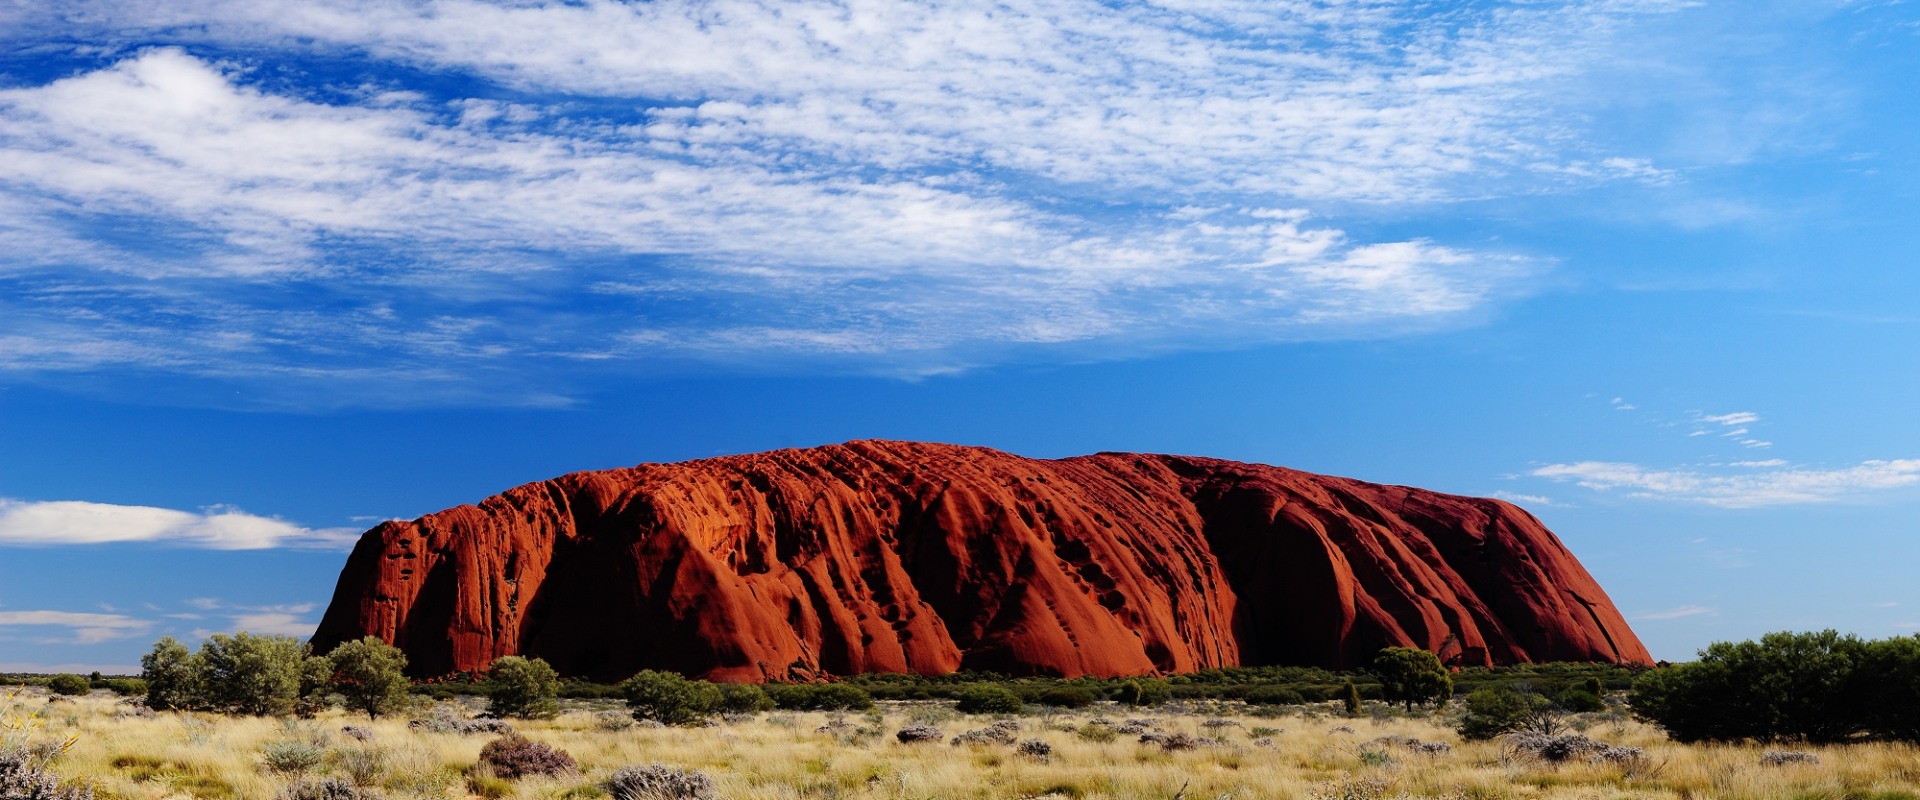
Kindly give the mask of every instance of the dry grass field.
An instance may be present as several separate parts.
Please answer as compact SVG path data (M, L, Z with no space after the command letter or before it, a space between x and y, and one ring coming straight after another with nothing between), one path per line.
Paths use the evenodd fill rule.
M1049 744L1051 756L1024 754L1016 744L948 744L957 733L990 725L990 718L961 716L937 704L888 705L876 713L846 716L837 727L828 714L775 712L698 729L629 726L619 704L572 703L553 721L513 721L522 735L569 752L580 766L575 774L504 781L474 767L480 750L494 735L433 732L410 727L406 717L373 722L335 710L309 721L174 714L144 714L106 693L55 701L29 688L0 711L39 720L26 736L36 743L74 742L49 768L69 781L92 786L100 799L229 798L272 800L300 777L339 777L393 798L584 798L609 796L598 786L617 767L655 763L700 770L713 778L716 799L749 800L941 798L1080 798L1091 800L1207 800L1266 798L1520 798L1589 799L1644 798L1920 800L1920 747L1883 744L1806 748L1819 763L1763 764L1764 746L1688 746L1669 743L1658 731L1608 711L1579 720L1587 736L1612 745L1643 748L1644 756L1611 763L1577 755L1557 764L1498 742L1462 742L1441 717L1340 717L1329 708L1261 718L1230 707L1138 710L1107 706L1071 713L1022 716L1016 738ZM1169 749L1120 731L1130 718L1150 718L1164 734L1218 740L1187 749ZM939 742L902 744L895 731L915 723L938 727ZM447 701L440 711L471 715L479 706ZM348 725L371 731L364 741L344 730ZM1448 745L1418 748L1410 740Z

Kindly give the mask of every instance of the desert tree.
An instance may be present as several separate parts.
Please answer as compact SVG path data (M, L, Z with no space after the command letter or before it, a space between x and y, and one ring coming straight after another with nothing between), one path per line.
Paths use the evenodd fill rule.
M375 636L369 636L340 644L326 658L329 674L328 687L344 697L349 708L366 713L370 719L402 709L407 703L410 684L404 673L408 660L402 651Z
M519 656L505 656L494 660L489 668L486 684L490 702L488 712L495 717L550 718L558 713L557 697L560 682L556 672L544 659Z
M1390 702L1401 702L1409 712L1415 704L1444 702L1451 694L1451 678L1434 653L1419 648L1389 647L1380 651L1373 663L1373 671L1382 682L1383 697Z

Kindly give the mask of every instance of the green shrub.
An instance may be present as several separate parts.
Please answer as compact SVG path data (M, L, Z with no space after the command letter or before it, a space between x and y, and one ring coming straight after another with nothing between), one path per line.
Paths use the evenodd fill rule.
M850 711L868 710L873 707L872 697L859 687L841 683L773 685L765 689L778 708L786 710Z
M73 674L60 674L54 676L49 680L48 687L52 692L59 695L76 696L88 694L92 688L90 682L84 677Z
M1172 696L1172 687L1167 681L1148 678L1126 680L1121 683L1114 696L1115 700L1121 704L1139 707L1158 705L1167 701Z
M1636 679L1629 699L1634 713L1662 727L1677 741L1792 740L1814 742L1840 742L1862 735L1911 739L1912 717L1920 684L1911 680L1920 674L1920 646L1907 639L1867 642L1829 630L1817 633L1772 633L1757 642L1714 643L1700 653L1699 661L1651 671Z
M1570 688L1555 696L1554 703L1560 708L1568 712L1579 713L1594 712L1604 710L1606 704L1599 696L1582 688Z
M488 712L495 717L537 719L554 717L558 712L557 695L559 684L558 675L544 659L507 656L494 660L488 669L487 690L489 701Z
M118 696L127 697L138 696L147 694L148 688L146 681L138 678L110 678L102 682L103 687L111 691Z
M1090 689L1077 686L1060 686L1047 689L1037 694L1036 702L1041 705L1063 708L1077 709L1090 706L1100 698Z
M970 714L1010 714L1019 713L1023 708L1023 704L1019 697L1004 687L991 684L976 684L965 688L956 694L956 710Z
M1456 730L1467 740L1484 740L1521 729L1546 705L1545 699L1529 692L1521 692L1505 685L1475 690L1467 695L1464 702L1465 713Z
M675 673L650 670L643 670L621 684L622 692L635 719L650 720L668 725L686 725L702 722L721 699L722 693L713 684L688 679Z
M1244 701L1250 704L1261 705L1304 705L1306 700L1302 693L1291 688L1276 686L1260 686L1247 691L1243 697Z
M717 684L717 697L712 710L720 713L735 714L753 714L774 709L774 701L760 686L752 684Z

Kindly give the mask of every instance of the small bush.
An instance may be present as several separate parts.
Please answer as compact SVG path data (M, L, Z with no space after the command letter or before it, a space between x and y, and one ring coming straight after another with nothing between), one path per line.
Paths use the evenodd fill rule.
M335 778L324 778L315 780L305 780L294 783L277 795L277 800L373 800L380 795L367 791Z
M713 684L688 679L675 673L651 670L643 670L621 684L621 689L634 718L653 721L668 725L691 725L704 721L722 695Z
M983 744L1000 745L1012 745L1016 740L1016 734L1023 728L1018 722L1011 720L1002 720L984 728L966 731L956 736L950 743L955 746Z
M1096 702L1099 698L1093 690L1075 686L1062 686L1047 689L1039 694L1036 699L1037 703L1045 706L1075 709L1087 707Z
M0 748L0 800L95 800L92 791L84 787L62 787L57 776L38 767L28 753L18 748Z
M146 682L138 678L111 678L102 682L102 686L118 696L125 697L142 696L146 694L148 688Z
M557 674L547 662L538 658L529 659L518 656L506 656L495 660L489 667L487 682L487 692L489 699L488 713L496 717L536 718L550 718L558 714L557 695L559 683Z
M1570 688L1555 696L1555 704L1560 708L1568 712L1579 713L1597 712L1605 709L1605 702L1597 695L1581 688Z
M622 713L615 711L599 711L594 716L594 723L597 728L607 731L621 731L634 727L635 721L630 713Z
M1172 752L1189 750L1220 744L1216 740L1205 737L1197 737L1181 732L1170 734L1151 732L1140 735L1138 743L1157 745L1166 751Z
M480 756L481 763L491 768L494 775L503 779L512 780L531 775L560 775L574 772L578 768L571 756L544 743L531 741L514 733L494 740L483 747Z
M944 738L944 734L939 728L923 725L910 725L900 729L895 734L897 741L906 744L929 742L937 742Z
M325 757L325 750L308 742L293 740L268 742L262 749L263 762L266 768L274 772L286 774L303 774L312 770L321 764Z
M1607 746L1592 753L1588 758L1589 763L1607 763L1630 768L1644 765L1647 760L1643 749L1638 747L1624 746Z
M771 710L775 707L773 700L760 686L752 684L718 684L717 689L717 698L711 710L728 715L754 714Z
M1113 697L1119 703L1132 706L1152 706L1164 703L1172 696L1171 686L1165 680L1151 679L1138 679L1123 682Z
M432 709L428 716L409 720L408 728L436 733L472 734L476 733L509 734L514 732L512 725L502 720L494 719L468 719L458 715L454 707L447 705L441 705Z
M857 686L835 683L778 685L768 687L767 692L778 708L789 710L831 711L861 711L873 708L872 696Z
M1120 734L1112 724L1101 724L1102 721L1093 721L1081 726L1074 731L1075 735L1084 740L1099 743L1114 741Z
M78 696L88 694L92 688L90 682L84 677L73 674L59 674L50 679L48 687L54 694L68 696Z
M1544 699L1535 694L1521 692L1505 686L1475 690L1467 695L1464 703L1466 712L1457 727L1458 733L1467 740L1485 740L1518 730L1544 708Z
M603 785L615 800L714 800L714 782L705 774L698 771L679 769L656 764L627 767L615 771Z
M502 800L513 794L513 785L510 781L495 774L482 763L467 771L466 778L467 789L470 794L487 800Z
M1605 750L1609 746L1579 734L1561 734L1557 735L1528 732L1511 734L1507 739L1509 747L1517 753L1535 755L1547 761L1557 763L1566 761L1576 757Z
M1819 764L1819 758L1811 753L1799 751L1769 750L1763 753L1760 759L1760 764L1772 766L1779 766L1792 763Z
M388 759L386 751L376 747L367 746L350 748L339 751L336 756L336 765L356 786L371 786L379 782L387 767Z
M1300 692L1291 688L1272 686L1260 686L1248 691L1243 699L1249 704L1273 706L1280 705L1304 705L1307 701Z
M1023 708L1023 704L1019 697L1005 688L989 684L977 684L966 687L956 694L956 709L962 713L975 714L1018 714Z
M364 726L350 725L345 725L341 730L344 735L357 741L366 742L371 741L375 738L375 734L373 730Z
M1054 750L1047 742L1035 739L1031 739L1020 742L1016 748L1016 753L1021 756L1042 761L1050 761Z

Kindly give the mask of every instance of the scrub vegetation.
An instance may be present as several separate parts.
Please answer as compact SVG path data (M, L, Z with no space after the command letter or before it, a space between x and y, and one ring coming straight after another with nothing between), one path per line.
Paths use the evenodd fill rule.
M364 644L329 675L310 654L287 654L283 643L233 638L216 646L262 657L261 668L278 676L272 703L253 703L208 690L177 643L162 643L150 680L173 710L154 710L143 694L117 694L106 685L72 696L38 685L0 691L0 734L18 783L58 787L59 794L0 793L0 800L40 797L136 799L602 798L788 800L807 798L1077 798L1105 800L1484 798L1660 798L1920 800L1920 746L1866 726L1845 737L1783 731L1682 742L1629 703L1655 689L1671 705L1700 669L1688 665L1633 674L1607 667L1561 665L1453 672L1453 698L1410 699L1368 674L1336 675L1286 670L1226 670L1162 680L1048 681L876 676L824 686L739 690L650 672L620 688L548 682L536 658L502 666L528 680L418 685L403 698L386 691L389 659ZM1866 653L1851 663L1877 668L1906 650L1818 634L1784 635L1705 654L1701 662L1776 663L1758 655ZM536 713L508 718L489 689ZM1769 673L1737 672L1757 692L1770 691ZM1368 697L1349 715L1347 680ZM1836 686L1886 686L1852 673ZM301 665L295 678L276 658ZM1722 680L1700 691L1726 691Z

